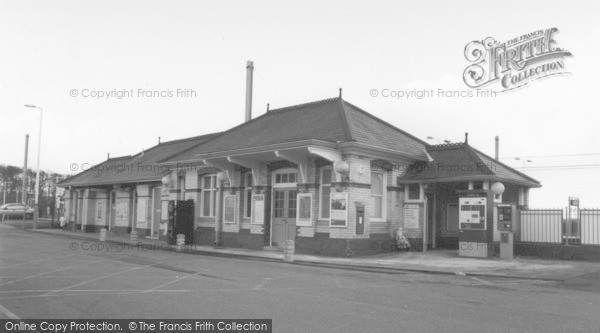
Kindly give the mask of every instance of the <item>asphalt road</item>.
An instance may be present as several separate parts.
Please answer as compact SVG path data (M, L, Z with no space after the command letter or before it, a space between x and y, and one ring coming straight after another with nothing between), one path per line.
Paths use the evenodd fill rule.
M565 283L549 281L423 274L403 272L393 273L369 272L308 266L275 262L215 257L112 245L111 249L97 248L108 244L42 234L0 226L0 318L94 318L151 319L187 318L194 319L219 318L260 318L273 319L274 332L405 332L412 331L475 332L591 332L600 330L600 288L596 282L600 276L587 276Z

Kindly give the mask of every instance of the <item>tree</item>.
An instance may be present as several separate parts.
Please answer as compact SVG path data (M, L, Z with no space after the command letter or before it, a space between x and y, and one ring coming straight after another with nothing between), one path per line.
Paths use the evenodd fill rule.
M16 166L0 164L0 203L4 203L21 202L21 197L23 189L22 179L23 169ZM54 209L54 199L57 183L66 178L66 175L40 170L39 207L40 216L47 216L52 214ZM33 201L35 194L35 186L36 172L28 168L27 173L29 181L25 189L27 190L29 201Z

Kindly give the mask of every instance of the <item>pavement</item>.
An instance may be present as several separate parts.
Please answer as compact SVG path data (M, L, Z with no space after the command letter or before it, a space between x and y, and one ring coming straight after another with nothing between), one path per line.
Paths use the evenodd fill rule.
M405 271L409 272L466 276L489 276L554 281L564 281L583 276L600 272L600 263L584 261L549 260L529 257L516 258L512 260L502 260L498 258L471 258L459 257L457 251L434 251L423 252L395 252L369 256L346 258L329 257L298 254L294 254L294 264L317 266L350 270L384 272ZM218 256L255 260L283 262L283 253L273 251L218 247L190 244L185 246L183 252L205 255ZM156 250L175 251L175 245L168 245L165 241L140 238L132 246L128 235L119 235L107 232L106 244L142 247L148 250ZM60 229L29 229L29 231L51 235L89 240L94 244L99 243L99 233L73 232Z

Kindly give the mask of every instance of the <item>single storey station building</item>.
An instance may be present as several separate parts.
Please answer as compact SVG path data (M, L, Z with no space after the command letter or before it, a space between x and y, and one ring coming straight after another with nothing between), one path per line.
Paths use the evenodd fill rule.
M285 240L294 240L296 253L339 256L372 254L390 249L374 244L392 244L398 235L405 236L416 250L456 245L458 241L458 190L477 189L488 190L495 181L504 184L505 190L500 200L523 207L528 205L529 189L541 186L539 182L470 146L467 142L438 145L431 145L346 101L340 97L271 110L224 132L161 143L135 155L112 158L63 181L60 186L65 187L66 214L71 228L92 233L104 228L116 233L129 233L135 230L140 237L163 239L174 237L173 212L189 226L188 241L198 244L255 249L279 249ZM185 204L188 210L185 214L174 207Z

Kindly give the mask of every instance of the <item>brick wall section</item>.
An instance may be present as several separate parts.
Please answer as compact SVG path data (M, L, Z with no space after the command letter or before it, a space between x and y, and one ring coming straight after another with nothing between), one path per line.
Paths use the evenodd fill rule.
M314 237L316 230L316 225L319 214L319 188L313 185L317 183L319 177L317 175L321 170L315 166L315 159L311 158L308 161L308 166L306 172L306 179L304 180L304 184L308 184L306 187L301 184L298 185L299 189L298 193L304 193L311 194L312 198L311 202L312 208L311 225L298 227L297 237Z
M251 234L264 234L264 225L254 225L250 224L250 219L243 218L243 190L242 173L248 171L243 168L237 168L233 175L239 187L231 187L228 181L224 182L221 196L220 195L218 189L216 195L216 209L220 211L215 212L216 217L205 217L201 216L202 185L201 178L202 176L215 174L219 171L213 167L205 166L201 166L196 168L192 168L185 171L185 191L184 197L187 201L190 199L194 201L194 207L196 222L196 228L200 227L217 228L216 219L223 215L223 208L221 202L222 196L229 195L236 195L236 201L235 223L223 223L223 232L238 232L242 229L250 229ZM171 183L168 190L163 192L162 200L178 200L180 188L177 179L181 172L173 171L170 176L171 178ZM265 185L269 183L268 180L269 174L266 164L261 163L260 170L259 184ZM164 230L166 224L161 224L161 230ZM266 210L265 215L271 212ZM252 193L258 193L254 189Z
M403 227L404 193L398 186L396 180L401 171L398 167L386 172L386 218L382 221L371 221L370 216L374 208L371 201L371 166L372 158L351 154L347 154L342 157L350 165L350 172L341 191L348 194L348 218L346 227L330 227L328 220L319 220L319 214L320 192L319 188L321 167L331 165L318 158L308 158L305 183L298 185L299 193L312 193L312 225L305 227L298 227L298 237L314 237L316 233L327 233L332 239L366 239L374 235L387 235L392 237L399 227ZM268 234L269 230L265 230L270 224L256 225L250 223L250 219L243 218L243 190L242 173L248 171L239 167L234 174L240 187L232 188L227 182L223 195L231 194L236 196L236 206L235 223L223 223L223 232L239 233L240 229L250 229L251 234ZM216 228L215 218L200 216L201 191L199 177L205 174L212 174L216 172L215 168L205 167L200 167L196 170L187 170L185 174L185 198L195 200L196 226ZM284 163L271 167L266 163L259 163L259 169L258 186L254 186L253 193L265 193L265 220L270 219L271 211L271 180L273 172L279 167L283 168L291 165ZM356 202L365 206L364 235L356 235ZM176 200L178 196L177 179L178 173L174 171L171 175L171 184L168 192L163 192L163 199ZM405 235L416 238L422 237L423 208L420 204L420 227L413 230L404 229ZM391 162L395 166L406 165L405 161ZM222 210L219 196L217 194L217 207Z
M348 193L348 218L346 227L329 227L330 238L336 239L368 238L370 231L370 214L372 207L370 207L370 189L363 188L358 186L350 185L341 189L341 192ZM370 164L369 160L361 156L351 155L343 155L342 159L348 163L349 167L348 181L350 184L354 183L359 184L370 184ZM365 206L364 230L364 235L356 235L356 202ZM332 187L332 193L337 190Z
M92 214L88 214L88 208L91 208L90 201L93 196L90 191L88 187L86 189L82 191L83 195L81 215L80 223L85 226L86 225L91 224L90 221L90 215ZM82 228L85 230L85 227Z
M72 191L70 190L65 190L63 198L64 198L64 207L65 211L63 213L65 218L67 222L71 220L70 216L72 207Z
M519 202L519 190L520 186L508 184L504 184L505 186L505 190L503 194L502 195L502 202L505 203L511 203L518 204Z

